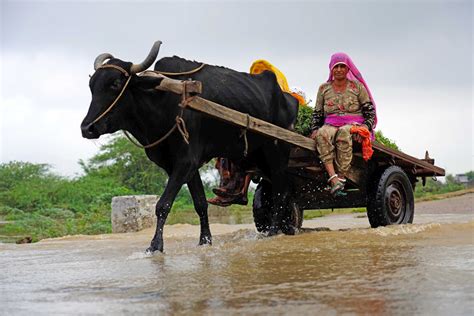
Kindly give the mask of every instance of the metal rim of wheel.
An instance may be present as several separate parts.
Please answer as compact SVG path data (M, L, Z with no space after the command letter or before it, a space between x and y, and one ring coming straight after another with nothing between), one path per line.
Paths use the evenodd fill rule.
M406 214L406 194L402 184L398 180L389 185L386 189L385 197L385 201L387 208L387 213L392 223L402 223Z

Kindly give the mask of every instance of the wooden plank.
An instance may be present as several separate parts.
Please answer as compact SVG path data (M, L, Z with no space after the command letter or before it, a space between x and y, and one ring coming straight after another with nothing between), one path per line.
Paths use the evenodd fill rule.
M390 148L379 143L374 141L372 145L373 149L384 153L395 158L397 158L403 161L408 162L412 164L417 167L432 171L434 173L438 176L445 176L445 171L444 169L431 164L429 162L421 160L417 158L404 153L394 149Z
M314 140L262 120L253 117L249 115L223 106L214 102L199 97L195 97L188 103L188 107L207 114L213 117L233 124L243 128L247 128L248 130L279 139L288 143L313 151L315 151L316 145Z

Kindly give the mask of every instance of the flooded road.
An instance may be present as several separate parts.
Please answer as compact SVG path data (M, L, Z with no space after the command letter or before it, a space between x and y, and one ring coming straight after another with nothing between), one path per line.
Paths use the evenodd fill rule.
M295 236L279 236L271 238L260 238L252 225L235 225L213 224L214 245L210 247L196 247L200 227L188 225L174 225L165 227L165 253L147 257L144 252L153 234L152 229L137 233L93 236L77 236L50 240L28 245L0 244L0 314L39 315L90 314L156 314L171 315L208 314L212 315L241 314L249 315L269 313L278 315L287 314L377 314L472 315L474 311L474 231L473 194L442 201L420 203L415 213L415 224L371 229L367 219L358 214L330 216L304 222L305 232ZM317 231L318 227L327 227L332 231Z

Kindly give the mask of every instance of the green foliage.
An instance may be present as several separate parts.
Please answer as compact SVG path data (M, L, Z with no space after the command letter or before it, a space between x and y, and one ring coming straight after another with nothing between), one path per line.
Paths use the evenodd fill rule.
M71 179L57 176L52 173L49 165L20 162L12 162L0 165L0 218L12 222L0 227L0 235L15 235L30 236L35 241L43 238L60 236L70 234L89 234L106 233L111 231L110 215L111 209L110 203L113 196L140 194L161 194L165 186L167 179L166 173L148 160L144 150L136 147L123 137L114 135L107 144L102 146L97 154L87 161L79 161L85 173L82 177ZM185 186L177 196L173 211L194 210L192 199ZM211 181L205 184L206 191L210 192ZM209 170L214 167L210 162L205 169Z
M400 150L399 148L394 141L388 138L383 135L382 131L378 130L375 133L375 137L376 141L388 147L393 149Z
M414 194L416 198L419 198L434 195L457 191L466 188L461 184L459 184L454 181L454 176L448 174L445 178L445 183L440 181L436 181L431 178L426 178L426 184L424 187L420 182L415 188Z
M167 176L165 172L148 159L144 150L135 146L128 139L116 133L107 144L101 146L99 153L93 157L87 162L81 160L80 163L86 175L103 177L113 179L117 182L135 192L143 194L157 194L162 191L167 180Z
M0 192L0 217L12 222L0 227L0 235L30 236L35 241L45 238L61 236L71 234L89 234L106 233L111 231L110 216L110 203L113 196L120 195L135 194L135 192L122 185L113 177L103 177L96 174L91 174L75 179L64 178L51 174L49 165L36 165L28 163L11 162L6 164L0 164L1 184L4 189Z
M133 194L133 191L118 183L114 178L100 177L97 175L89 175L76 179L71 179L63 178L50 174L49 167L45 167L42 173L32 176L25 177L9 185L9 189L0 193L0 205L5 205L20 209L26 212L31 212L54 207L65 209L69 209L75 212L85 212L91 209L96 209L110 204L111 197L118 195ZM1 164L0 170L12 170L12 173L17 173L15 169L10 168L9 164Z
M16 183L33 179L44 178L52 176L49 171L50 166L46 164L35 164L34 163L13 161L5 164L0 164L0 192L3 192L12 188Z
M311 134L311 130L312 114L313 110L311 107L307 106L300 106L298 112L297 120L295 128L295 132L305 136L309 136Z
M10 209L8 214L5 219L12 222L0 228L1 235L12 236L30 236L34 242L46 238L78 234L92 234L111 233L110 218L110 210L106 208L98 210L92 210L86 213L75 213L71 211L57 208L51 208L27 213L17 209Z
M50 166L45 164L36 164L20 162L11 162L4 164L0 164L0 204L12 206L27 211L43 207L50 207L54 202L55 196L55 192L65 180L55 175L50 172Z

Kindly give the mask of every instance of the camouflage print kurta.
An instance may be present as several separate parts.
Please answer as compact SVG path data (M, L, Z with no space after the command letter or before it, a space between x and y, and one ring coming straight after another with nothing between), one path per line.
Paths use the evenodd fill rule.
M324 125L324 120L327 115L359 115L364 118L364 124L371 130L374 123L375 111L365 87L357 81L348 80L346 88L343 92L335 92L330 82L322 84L319 88L315 107L313 114L312 126L312 130L318 130L317 139L317 147L321 160L325 163L335 161L339 173L344 174L349 170L352 157L352 138L350 132L351 125L345 125L338 128L330 125Z

